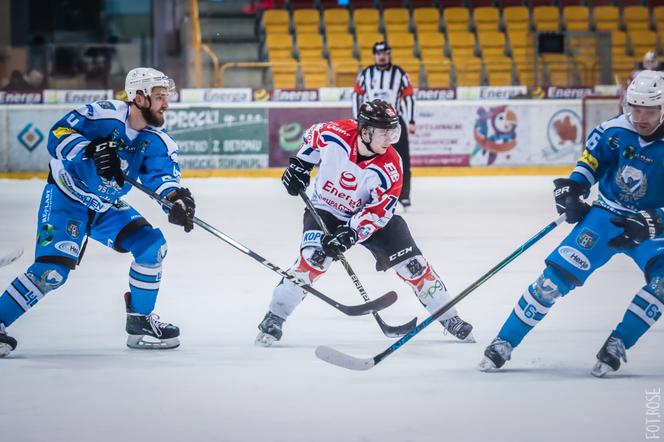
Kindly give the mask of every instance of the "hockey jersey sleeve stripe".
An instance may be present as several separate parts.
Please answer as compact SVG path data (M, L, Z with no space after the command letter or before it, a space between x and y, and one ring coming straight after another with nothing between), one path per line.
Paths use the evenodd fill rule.
M369 166L368 169L376 173L378 176L381 182L381 186L383 190L387 191L389 187L389 179L385 176L383 172L380 168L373 166Z
M333 143L339 145L349 156L350 154L350 148L341 140L334 136L330 134L323 134L322 137L325 142L329 143Z
M171 179L174 181L169 181L164 183L155 190L155 193L159 194L161 196L165 196L165 194L170 193L170 190L173 189L178 188L179 186L176 179L172 177L163 177L163 179Z
M582 165L579 165L574 168L572 175L576 174L575 173L580 175L588 182L589 186L591 186L595 183L595 179L593 175L586 167ZM574 179L573 177L571 178Z
M85 137L77 133L72 133L66 137L56 146L55 151L55 158L60 159L71 159L79 152L81 148L76 149L76 153L74 153L71 157L72 151L77 144L88 141Z

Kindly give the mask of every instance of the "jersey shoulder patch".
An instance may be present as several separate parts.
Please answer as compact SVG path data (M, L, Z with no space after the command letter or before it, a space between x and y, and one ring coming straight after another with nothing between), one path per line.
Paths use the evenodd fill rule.
M91 103L90 103L78 109L77 112L86 118L91 120L106 119L113 119L124 122L127 114L127 103L117 100L103 100Z

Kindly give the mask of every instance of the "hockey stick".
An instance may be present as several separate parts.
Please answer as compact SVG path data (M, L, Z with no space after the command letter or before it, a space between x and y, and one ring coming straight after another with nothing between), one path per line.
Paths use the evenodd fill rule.
M372 313L384 334L389 337L400 337L404 335L415 326L417 322L417 317L407 323L397 326L390 326L384 322L377 312ZM371 301L359 279L342 253L338 253L337 257L347 272L365 302L371 302ZM313 205L310 199L304 190L300 190L299 194L305 203L309 211L325 234L329 235L330 233L324 221Z
M8 254L4 256L0 257L0 267L3 267L13 262L23 255L23 248L19 248L14 250Z
M349 316L355 316L364 315L374 311L383 309L393 304L397 298L397 294L392 291L366 304L349 306L338 303L312 287L303 280L292 274L281 269L256 253L212 226L198 218L194 217L193 222L200 227L238 250L256 260L266 267L282 276L333 307ZM173 207L173 203L157 194L144 186L135 180L125 175L125 181L126 181L152 198L163 206L169 209Z
M406 335L397 341L381 353L369 358L357 358L341 352L331 347L325 346L320 346L316 348L316 356L328 363L352 370L369 370L391 354L395 352L412 338L476 289L533 245L545 236L566 219L564 214L557 219L549 224L539 232L527 241L511 254L490 270L458 295L414 328Z

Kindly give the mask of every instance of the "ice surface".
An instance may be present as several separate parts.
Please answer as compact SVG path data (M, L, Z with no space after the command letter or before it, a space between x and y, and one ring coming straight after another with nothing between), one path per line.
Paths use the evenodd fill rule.
M384 337L371 316L349 318L310 296L285 324L283 342L270 349L253 346L257 325L265 313L278 276L198 227L189 235L167 223L164 213L136 189L127 200L164 231L170 244L156 313L182 328L182 346L175 351L155 352L130 350L125 347L123 293L127 288L129 258L91 241L82 264L60 291L51 294L9 329L20 345L10 358L0 361L0 441L303 441L414 442L437 441L636 441L645 439L646 390L664 388L663 324L659 323L628 354L629 362L612 379L595 379L589 373L598 350L644 281L638 269L626 257L617 257L561 302L515 352L503 373L487 374L475 371L484 347L494 336L522 291L542 271L544 258L571 228L564 224L459 304L461 315L475 325L476 344L457 343L435 323L370 371L354 372L326 364L314 357L315 346L325 344L359 357L373 356L395 341ZM414 179L413 208L405 216L419 245L455 295L555 218L550 177L470 177ZM286 194L277 179L185 179L196 197L198 216L285 269L297 254L303 202ZM43 180L0 182L0 254L23 246L27 252L16 262L0 270L0 287L4 287L32 261L37 207ZM401 296L395 305L380 313L385 321L395 325L426 313L409 289L392 273L375 273L370 253L357 246L347 256L371 296L395 289ZM316 285L321 291L350 305L363 301L342 269L337 265Z

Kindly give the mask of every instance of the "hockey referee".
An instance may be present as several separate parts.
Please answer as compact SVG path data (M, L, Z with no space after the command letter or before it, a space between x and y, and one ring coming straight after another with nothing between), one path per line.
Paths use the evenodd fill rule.
M414 134L416 130L414 118L414 90L406 72L400 67L391 63L391 48L384 40L373 45L373 53L375 64L367 67L361 71L356 82L352 96L353 115L356 119L360 107L363 103L378 99L386 100L399 113L401 128L401 137L394 147L401 156L403 164L403 186L399 199L404 208L411 206L410 195L410 184L411 178L408 133ZM405 119L408 121L408 131L406 131Z

